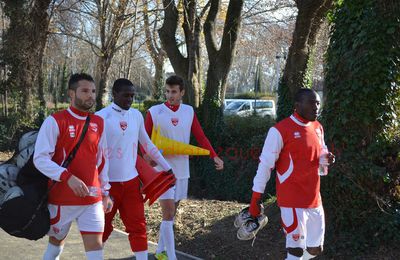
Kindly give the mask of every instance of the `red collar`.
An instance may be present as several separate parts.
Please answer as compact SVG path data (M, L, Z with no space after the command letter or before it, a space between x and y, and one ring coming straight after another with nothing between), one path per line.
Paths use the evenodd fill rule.
M71 111L79 116L85 117L90 113L88 112L79 110L76 108L72 106L69 107L69 108Z
M175 112L178 110L180 105L179 104L177 105L171 105L168 101L164 103L168 108Z
M310 121L306 119L305 119L302 117L295 111L293 114L293 115L296 119L302 123L306 124Z

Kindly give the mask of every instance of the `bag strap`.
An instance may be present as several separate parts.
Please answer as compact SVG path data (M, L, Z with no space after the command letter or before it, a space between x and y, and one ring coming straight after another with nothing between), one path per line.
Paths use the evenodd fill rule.
M78 142L73 149L69 154L67 158L62 165L62 167L67 168L68 166L74 158L85 136L87 131L90 120L90 117L89 114L86 118L85 124L82 131L80 138L78 141Z
M89 124L90 120L90 116L88 114L86 118L86 119L82 132L78 141L74 148L72 150L67 157L67 159L65 160L61 166L64 168L67 168L74 158L86 134ZM49 187L47 192L45 196L46 199L50 191L54 186L54 185L58 182L53 180L53 182L51 186Z
M62 167L67 168L74 158L86 134L90 120L90 116L88 115L85 122L82 132L79 139L77 143L73 149L69 154L67 158L62 165ZM47 198L50 192L57 182L53 180L53 182L46 192L46 193L42 198L40 202L36 208L34 213L31 217L27 224L19 230L16 230L9 233L11 234L17 234L23 231L30 226L36 217L37 213L42 207L45 202L47 202Z

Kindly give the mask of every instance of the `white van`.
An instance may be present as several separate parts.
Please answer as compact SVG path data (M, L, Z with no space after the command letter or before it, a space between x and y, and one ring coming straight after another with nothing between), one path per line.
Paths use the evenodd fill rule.
M236 99L226 106L224 113L225 115L229 115L248 116L254 113L254 109L258 115L263 116L268 116L274 119L276 118L276 111L275 102L272 100L260 100L240 99Z

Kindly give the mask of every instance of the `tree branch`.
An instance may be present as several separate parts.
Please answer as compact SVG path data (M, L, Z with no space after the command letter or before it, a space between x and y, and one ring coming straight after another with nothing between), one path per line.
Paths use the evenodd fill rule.
M174 0L163 0L164 14L164 19L162 27L158 31L161 42L164 49L167 53L173 67L179 67L180 70L183 71L186 63L187 62L179 50L178 45L176 39L176 33L178 22L178 11L175 5Z
M209 58L210 57L216 57L218 50L215 37L215 24L216 18L218 14L221 1L222 0L210 0L211 4L209 10L206 20L204 24L204 32L206 48L208 53Z

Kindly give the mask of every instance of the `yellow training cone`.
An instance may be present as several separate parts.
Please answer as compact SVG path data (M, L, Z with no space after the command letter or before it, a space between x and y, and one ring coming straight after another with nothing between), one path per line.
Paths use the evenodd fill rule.
M151 140L157 147L163 155L209 155L210 151L202 148L181 142L165 137L160 134L160 128L159 126L156 130L153 126Z

